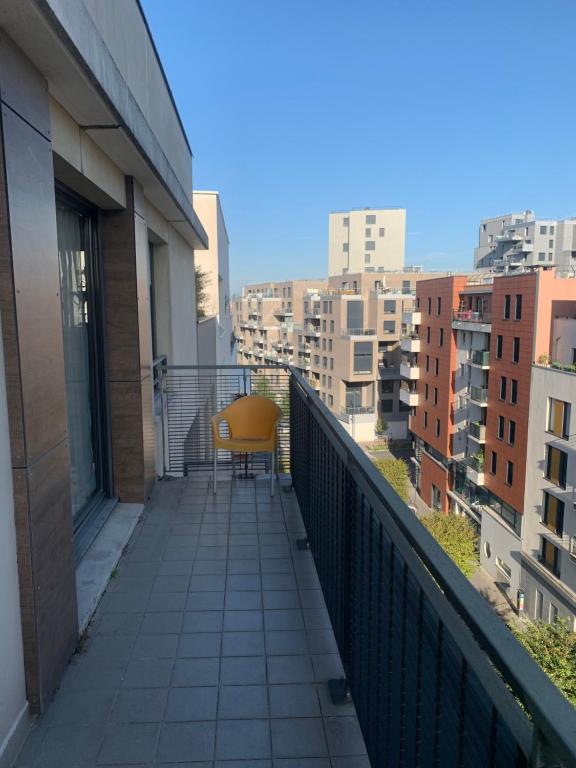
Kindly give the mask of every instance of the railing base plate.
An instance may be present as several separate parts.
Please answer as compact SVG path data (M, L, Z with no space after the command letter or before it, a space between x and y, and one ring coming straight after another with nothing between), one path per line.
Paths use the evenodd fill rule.
M344 704L350 702L351 696L346 678L339 678L335 679L328 680L328 687L331 700L333 704Z

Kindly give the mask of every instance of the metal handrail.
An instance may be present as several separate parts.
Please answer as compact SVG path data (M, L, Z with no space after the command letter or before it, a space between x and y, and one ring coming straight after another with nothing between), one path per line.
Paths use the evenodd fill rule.
M344 328L340 331L342 336L371 336L376 335L376 328Z
M327 441L330 455L340 462L337 472L339 488L350 488L350 499L361 499L359 515L370 515L385 533L385 545L398 553L419 585L421 597L432 604L443 626L460 649L466 668L474 671L499 717L507 726L523 756L523 764L542 765L541 754L548 749L566 766L576 766L576 712L483 598L472 586L408 508L301 375L291 368L292 473L298 498L305 517L316 512L335 477L311 477L310 451L318 451L320 436ZM348 551L344 541L330 559L326 549L328 542L315 540L318 520L309 518L306 522L308 534L344 661L350 662L348 641L370 641L360 628L351 627L350 617L332 615L342 607L332 585L327 595L327 585L336 581L329 565ZM315 425L314 444L310 445L310 435L299 436L296 409L298 397L305 405L304 426ZM366 711L362 700L355 700L365 737L375 723L363 720ZM507 690L507 685L522 702L529 714L530 721ZM484 734L490 755L496 733L489 730ZM330 529L329 540L337 548L340 535ZM335 522L341 513L331 507L328 499L328 513ZM455 712L463 712L464 698L453 704ZM373 746L370 758L383 762L384 755L375 754ZM303 455L299 457L296 437L303 442ZM371 571L366 572L366 589L371 583ZM491 757L477 765L494 765ZM343 572L342 577L346 585L350 575ZM388 579L391 574L382 572L379 578ZM390 689L389 683L383 695L385 701ZM301 457L306 467L296 465ZM515 763L521 764L517 752ZM312 492L314 499L305 497Z

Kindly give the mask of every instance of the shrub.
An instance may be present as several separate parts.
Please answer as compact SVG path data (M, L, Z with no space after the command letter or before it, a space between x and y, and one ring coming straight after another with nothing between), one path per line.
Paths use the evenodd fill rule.
M447 515L441 512L435 512L432 514L424 517L420 520L444 550L467 578L471 577L477 568L478 558L476 549L477 535L470 521L464 516L452 514Z
M376 466L384 477L396 492L404 501L408 501L408 470L406 462L401 459L391 458L376 461Z

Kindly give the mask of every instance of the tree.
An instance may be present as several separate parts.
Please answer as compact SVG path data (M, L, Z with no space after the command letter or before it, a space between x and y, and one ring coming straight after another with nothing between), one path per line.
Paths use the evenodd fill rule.
M408 501L408 471L406 462L401 459L391 458L376 461L376 466L384 477L392 487L404 501Z
M200 319L206 317L206 304L208 297L207 287L210 281L209 273L204 271L199 267L195 267L195 280L196 306L197 318Z
M478 558L476 550L477 535L472 525L464 515L447 514L437 511L424 517L420 520L444 550L467 578L471 577L475 571L478 563Z
M516 622L512 627L512 632L574 707L576 704L576 635L572 630L568 619L558 619L550 624L539 621L522 623Z

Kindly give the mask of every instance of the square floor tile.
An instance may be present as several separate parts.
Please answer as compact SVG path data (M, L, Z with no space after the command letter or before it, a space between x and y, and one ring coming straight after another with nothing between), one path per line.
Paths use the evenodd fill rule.
M113 765L143 763L152 760L155 752L158 728L158 724L123 724L108 727L106 731L102 747L98 756L98 765Z
M305 655L309 653L308 646L308 639L306 633L302 630L282 630L276 631L266 632L265 640L266 644L266 650L268 655Z
M263 603L265 609L300 609L301 606L299 594L297 590L265 590L263 593Z
M322 718L292 718L290 719L271 719L272 752L274 757L285 758L308 757L321 757L328 754Z
M264 616L265 626L266 630L293 630L304 629L304 622L302 612L299 608L296 610L264 610Z
M222 657L237 656L260 656L265 654L264 632L254 631L228 632L224 631L222 642Z
M250 575L246 574L232 574L227 577L226 589L230 591L261 591L261 580L260 575L254 574Z
M263 620L262 611L258 610L226 610L224 616L224 630L229 631L238 631L263 630ZM259 596L259 593L245 593L248 594L255 594Z
M186 592L188 589L189 577L186 575L165 575L156 577L153 590L154 592L171 593Z
M266 667L265 658L263 657L234 657L222 658L220 680L222 685L227 685L264 684L266 681Z
M234 574L246 574L251 575L260 573L260 563L258 559L254 558L255 559L229 559L228 564L227 573L231 575Z
M269 687L270 713L272 717L290 718L299 717L320 717L321 713L316 686L311 684L304 684L296 685L288 684L286 685L274 685Z
M260 611L262 608L262 593L259 591L227 591L225 598L225 608L228 610L241 611L256 610Z
M219 592L189 592L187 600L186 609L190 611L219 610L223 610L224 606L224 591Z
M207 632L221 632L223 627L223 611L193 611L185 613L182 625L182 633Z
M270 758L270 734L268 720L220 720L217 727L216 744L216 758L223 760L261 758Z
M263 573L262 578L262 586L263 590L297 590L297 583L295 577L291 571L286 573Z
M218 687L192 687L174 688L170 690L164 719L168 722L173 721L198 721L215 720L218 697Z
M147 613L144 617L140 630L141 634L175 634L179 632L182 620L182 612L157 612Z
M92 690L88 695L85 691L61 690L52 706L54 707L54 717L56 725L93 725L106 723L117 693L113 690Z
M218 709L218 717L224 719L268 717L268 694L266 686L253 685L253 686L246 685L242 686L223 686L220 688Z
M155 688L157 689L124 689L119 692L110 717L110 722L115 724L128 723L157 723L162 720L167 697L167 689Z
M279 684L310 683L314 682L314 673L311 662L309 657L305 656L272 656L267 659L268 673L268 679L271 684Z
M182 611L185 607L187 596L185 592L173 593L167 593L155 592L151 594L147 607L147 612L159 612L161 613Z
M207 575L192 575L190 582L190 592L217 592L225 590L226 580L226 576L223 574L209 574Z
M160 763L206 761L212 761L214 753L216 726L214 722L192 722L190 723L166 723L162 726L158 748L157 759Z
M175 687L210 686L218 685L220 662L220 658L214 658L208 659L202 658L200 659L177 659L174 665L172 684Z
M76 764L95 763L102 741L104 733L104 726L77 726L73 728L67 725L50 728L41 745L35 764L39 768L59 768Z
M160 634L156 635L150 634L143 634L137 637L134 647L132 655L134 659L154 659L171 658L175 657L178 639L178 635Z
M206 632L202 633L182 634L179 641L177 654L179 658L208 658L220 655L221 633Z
M361 731L356 717L329 717L325 719L326 733L330 755L336 756L363 755L366 751Z
M129 663L124 679L123 684L123 688L165 688L169 686L174 662L171 660L134 660Z

